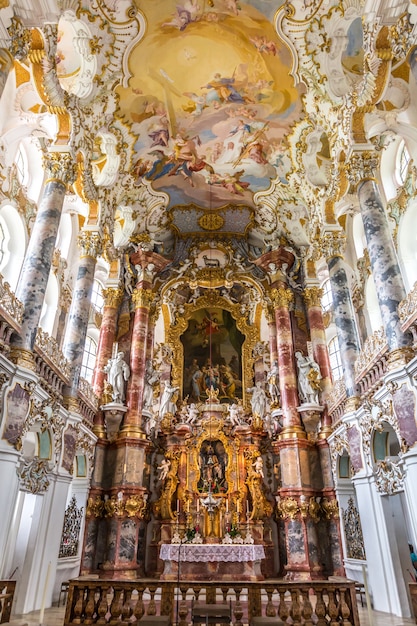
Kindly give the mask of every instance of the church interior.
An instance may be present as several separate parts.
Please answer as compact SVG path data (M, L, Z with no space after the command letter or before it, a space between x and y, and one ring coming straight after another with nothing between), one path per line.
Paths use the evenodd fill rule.
M69 584L65 624L120 623L196 624L187 589L206 589L206 601L220 588L233 591L233 624L358 624L355 590L364 588L374 610L409 619L417 610L417 358L417 2L405 0L0 0L0 503L0 580L14 581L13 614L22 615L56 605Z

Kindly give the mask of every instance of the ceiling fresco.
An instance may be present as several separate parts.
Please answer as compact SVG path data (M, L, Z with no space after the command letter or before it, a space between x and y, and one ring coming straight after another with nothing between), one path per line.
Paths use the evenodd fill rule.
M274 14L280 3L264 0L245 2L234 0L141 0L139 9L146 19L146 31L140 42L133 48L128 61L130 76L128 84L117 89L119 99L119 115L128 122L135 138L133 165L135 184L150 183L154 190L166 192L169 196L169 208L192 204L213 209L232 204L238 204L254 207L254 193L269 189L276 179L286 186L291 163L285 152L285 140L290 128L302 115L300 93L291 75L292 61L290 51L278 37L273 22Z

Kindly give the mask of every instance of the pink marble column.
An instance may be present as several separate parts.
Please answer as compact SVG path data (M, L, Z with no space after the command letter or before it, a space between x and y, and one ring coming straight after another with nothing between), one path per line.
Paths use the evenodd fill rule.
M292 290L284 286L279 286L278 288L274 288L271 293L271 297L274 306L277 335L277 347L281 401L281 406L283 413L283 430L281 434L287 436L292 433L295 436L299 435L302 430L301 421L297 408L299 404L294 356L294 349L291 325L291 320L289 307L293 299L293 295Z
M268 320L269 337L270 359L271 366L276 361L278 361L277 342L277 332L275 318L273 313L272 315L268 312L267 316Z
M149 310L153 297L152 290L146 286L147 284L142 282L133 292L132 297L135 307L135 314L131 344L130 363L130 369L131 371L127 394L127 400L128 412L125 417L122 432L133 429L141 429L142 419L142 409L145 375L147 348L147 341L149 317Z
M314 285L313 287L309 287L304 290L304 300L306 305L310 334L313 350L313 358L319 366L322 378L322 390L326 395L332 387L332 382L330 362L325 333L321 304L322 290Z
M103 290L104 305L97 351L96 361L92 383L94 391L100 398L104 389L104 380L106 375L104 371L104 367L108 362L112 355L112 350L116 337L118 310L122 300L123 292L121 288L108 288Z
M10 358L15 361L33 369L33 358L32 351L35 343L37 330L43 306L45 293L50 271L62 209L67 188L75 179L76 173L72 157L68 152L50 152L45 159L46 175L42 194L32 231L17 289L16 295L23 304L24 309L20 333L13 337Z
M82 231L79 236L78 243L81 253L72 298L68 321L63 346L63 354L71 364L73 375L70 396L76 397L86 338L91 301L91 297L95 271L97 256L100 251L101 246L99 234L89 231Z

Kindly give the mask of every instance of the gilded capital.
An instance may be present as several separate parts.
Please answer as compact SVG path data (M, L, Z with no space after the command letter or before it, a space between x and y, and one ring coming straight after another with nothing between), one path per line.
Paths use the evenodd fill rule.
M327 261L334 257L338 257L338 256L343 258L346 245L346 234L342 231L326 231L323 235L320 241L320 246L322 255L326 258L326 262Z
M346 171L349 182L355 187L362 181L369 179L375 179L377 173L379 168L380 156L378 153L371 151L355 151L352 155L346 165Z
M76 179L77 175L77 168L72 156L69 152L50 151L43 155L43 163L46 175L46 179L47 183L51 179L58 180L67 186L72 185Z
M102 292L105 307L109 307L118 308L122 300L123 294L123 290L120 288L104 288Z
M288 288L281 287L279 288L274 288L271 292L271 298L275 309L282 307L288 307L292 303L294 298L292 290Z
M9 50L12 56L20 60L24 59L28 56L30 48L31 38L30 30L25 27L21 19L16 16L12 16L10 25L7 29L10 39L9 46ZM0 8L5 8L1 4ZM6 6L10 4L8 2Z
M136 288L132 294L132 301L134 302L135 308L147 308L149 309L152 302L154 298L154 295L151 289Z
M305 289L303 293L305 303L308 308L317 306L321 307L321 299L323 295L323 290L317 286L313 286Z
M84 230L79 233L78 238L78 245L80 249L80 256L82 257L89 256L95 258L102 252L102 238L98 232L88 231Z

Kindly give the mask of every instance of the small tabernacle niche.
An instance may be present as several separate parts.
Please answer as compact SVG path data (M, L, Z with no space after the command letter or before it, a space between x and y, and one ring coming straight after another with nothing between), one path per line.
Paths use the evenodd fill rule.
M202 443L200 448L199 457L200 477L196 487L199 493L227 493L228 489L226 478L226 473L228 465L228 456L222 441L218 440L209 440L205 439Z

